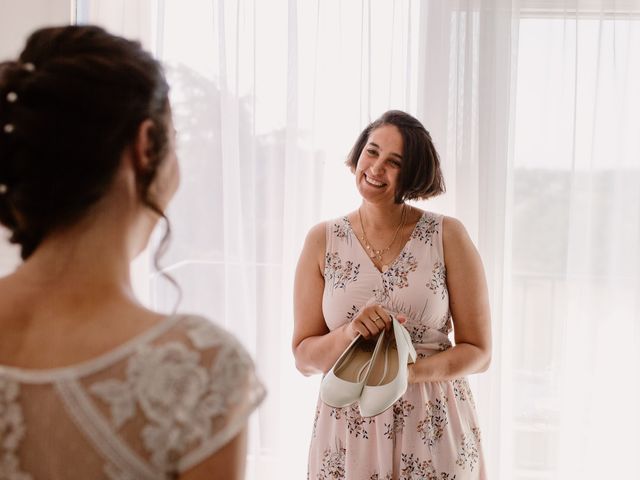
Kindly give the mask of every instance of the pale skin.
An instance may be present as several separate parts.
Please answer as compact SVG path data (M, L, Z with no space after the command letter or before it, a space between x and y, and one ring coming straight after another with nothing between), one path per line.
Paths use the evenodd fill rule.
M27 369L47 369L69 366L92 359L111 350L163 320L165 316L144 308L134 296L130 280L130 263L146 246L159 217L141 202L136 184L136 174L147 169L151 160L147 154L150 150L149 131L153 124L148 119L140 124L136 138L122 154L120 165L109 191L84 217L73 225L48 234L31 256L11 274L0 279L0 364ZM246 426L241 432L213 455L179 477L184 480L220 478L238 480L243 478L246 452ZM164 209L176 191L179 181L179 173L175 149L175 135L170 135L169 153L162 163L150 192L160 208ZM170 132L174 128L169 118Z
M443 246L450 306L454 325L455 346L447 350L416 361L409 369L409 383L418 383L448 380L487 370L491 360L491 340L490 317L487 287L483 267L478 253L462 224L454 218L445 217L443 221ZM325 222L313 227L308 234L300 256L296 272L294 291L294 330L292 346L298 370L305 375L328 372L340 355L358 334L369 338L390 327L390 316L381 305L370 305L362 309L353 320L330 332L322 315L323 276L326 241ZM367 237L376 249L382 249L390 243L400 222L403 205L396 204L394 199L402 162L402 136L395 126L385 125L372 131L358 161L358 165L354 172L356 185L362 197L360 209ZM397 239L382 259L388 265L401 251L423 212L414 207L409 207L406 224L399 232ZM358 214L357 210L347 216L359 240L362 235Z

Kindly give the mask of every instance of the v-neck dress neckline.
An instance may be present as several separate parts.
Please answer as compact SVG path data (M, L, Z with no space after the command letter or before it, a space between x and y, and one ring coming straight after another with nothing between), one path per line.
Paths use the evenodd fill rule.
M347 216L343 217L348 227L348 228L355 238L360 250L368 260L370 266L376 270L380 275L384 275L393 270L393 268L406 251L416 232L419 226L424 220L426 216L426 212L423 212L413 228L410 235L400 251L393 260L393 261L387 264L387 269L383 271L378 268L371 257L367 252L366 248L362 244L360 239L353 228L352 224Z
M455 478L459 480L486 480L480 432L471 390L465 377L450 380L411 384L403 396L390 408L376 417L361 418L357 402L342 408L334 408L318 400L308 463L308 479L327 480L337 471L340 478L357 479L403 479L403 472L413 472L413 478ZM452 317L450 311L442 233L444 215L427 211L423 213L400 253L385 272L370 268L362 256L366 249L356 238L349 219L343 216L328 221L325 226L326 238L322 314L328 330L334 330L357 318L363 308L375 303L391 314L402 315L407 319L404 325L420 358L427 357L451 348Z

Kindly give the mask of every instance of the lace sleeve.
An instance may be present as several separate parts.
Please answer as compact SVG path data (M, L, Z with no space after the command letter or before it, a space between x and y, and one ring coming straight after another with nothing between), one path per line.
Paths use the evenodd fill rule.
M201 393L197 402L202 413L194 419L193 431L202 431L193 441L188 438L181 457L177 462L177 471L181 473L196 465L217 451L235 437L245 426L251 413L255 410L266 394L265 390L256 375L254 365L248 353L232 335L216 327L204 318L194 317L189 320L188 335L194 346L203 352L204 367L208 370L209 384L206 392Z
M87 386L92 397L96 399L101 413L108 418L111 426L132 449L142 455L154 470L170 474L181 473L200 463L234 438L247 423L248 418L265 396L265 390L256 375L253 362L246 351L232 335L202 317L186 317L169 331L154 341L139 346L133 355L127 358L123 369L105 371L101 380L93 379Z

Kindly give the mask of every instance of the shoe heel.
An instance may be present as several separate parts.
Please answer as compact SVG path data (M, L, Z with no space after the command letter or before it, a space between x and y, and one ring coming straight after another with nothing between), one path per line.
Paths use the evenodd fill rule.
M412 344L409 344L409 359L408 363L412 363L411 364L415 363L415 362L417 358L417 354Z
M417 354L412 342L409 334L407 330L403 328L403 332L408 345L409 349L408 353L409 359L408 363L415 363L415 362L417 358Z

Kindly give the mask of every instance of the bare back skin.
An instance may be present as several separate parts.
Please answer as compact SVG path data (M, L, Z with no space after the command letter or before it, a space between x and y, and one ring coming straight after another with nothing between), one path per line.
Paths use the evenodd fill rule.
M145 248L159 217L140 202L136 188L135 172L138 164L145 161L145 152L149 150L147 124L142 123L136 141L123 155L121 166L109 191L79 222L48 234L32 255L12 273L0 279L0 365L30 370L46 370L71 366L100 357L148 330L167 317L146 308L134 297L130 279L130 262ZM221 478L234 480L243 478L246 452L246 427L215 453L184 473L180 478L190 480ZM177 166L174 157L161 166L154 191L163 209L177 188Z

